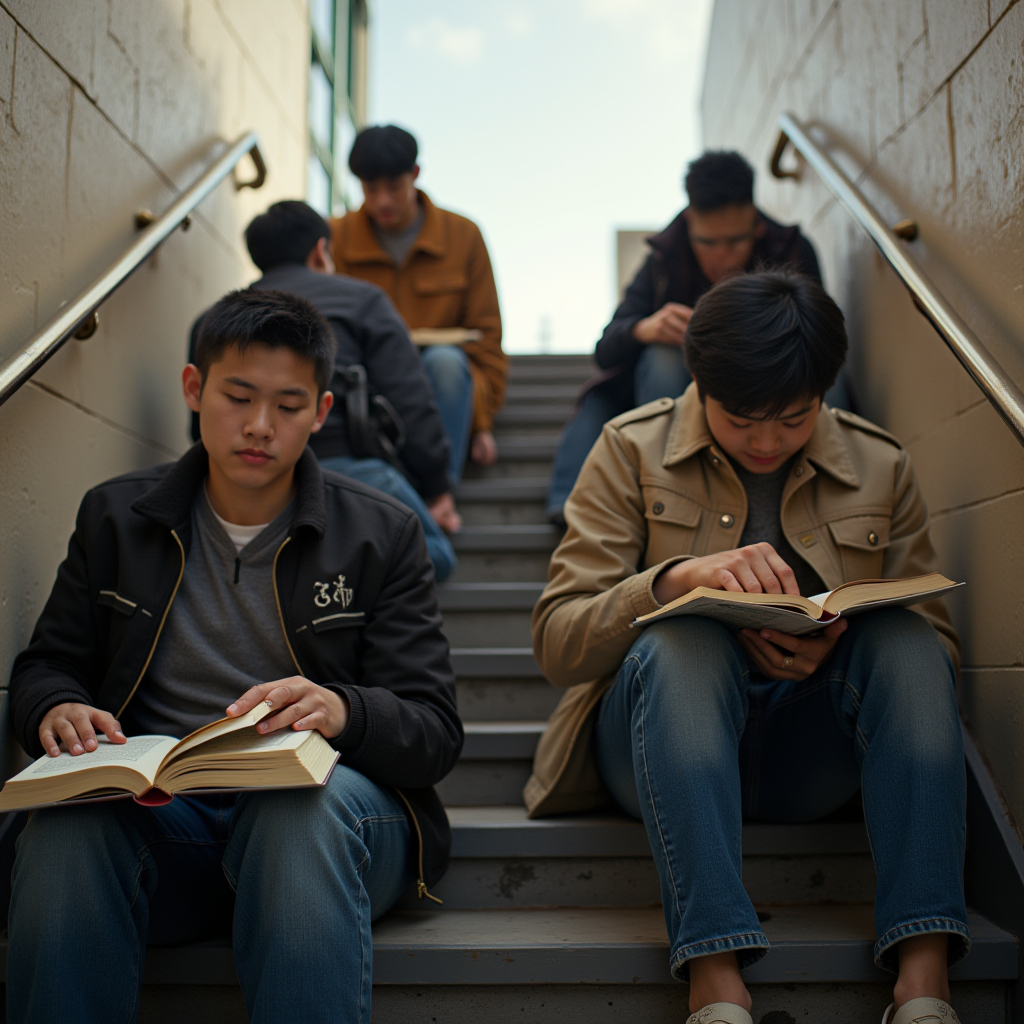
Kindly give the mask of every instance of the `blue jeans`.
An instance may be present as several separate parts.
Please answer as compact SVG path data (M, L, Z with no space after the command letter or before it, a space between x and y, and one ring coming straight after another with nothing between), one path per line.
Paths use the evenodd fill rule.
M559 518L584 462L607 421L631 409L663 397L675 398L682 394L692 381L681 348L662 344L648 344L640 356L633 373L632 390L611 381L586 392L574 416L564 429L556 455L546 505L548 518ZM849 391L844 372L840 371L837 381L825 396L825 401L831 406L850 410Z
M173 944L204 938L217 931L234 893L233 942L235 965L253 1024L367 1024L370 1020L372 949L370 921L389 909L412 880L408 867L410 829L399 800L350 768L337 765L326 787L209 797L177 797L165 807L149 809L128 801L35 811L18 840L9 920L8 1019L23 1024L49 1024L70 1015L81 1024L125 1024L136 1021L146 944Z
M451 458L450 477L453 488L461 481L464 463L469 449L474 403L474 389L467 356L459 346L437 345L424 348L421 352L421 357L439 408L443 424L451 445Z
M659 873L674 975L685 980L689 958L735 949L742 968L764 956L769 945L741 881L741 820L811 822L837 809L860 789L877 877L875 962L895 971L898 941L921 932L949 932L951 965L966 956L970 945L962 882L965 842L966 777L952 666L934 630L920 615L905 609L884 609L851 618L830 659L804 682L773 681L752 671L742 648L723 624L697 617L672 619L647 628L634 644L600 706L595 732L597 760L603 779L622 808L644 822Z
M585 394L574 416L564 429L555 458L545 511L549 517L559 517L587 456L599 437L606 422L630 409L662 397L679 397L692 380L685 364L683 350L675 345L648 344L640 355L632 376L632 388L620 386L616 380L592 389Z
M359 459L349 456L334 456L321 460L321 466L375 488L399 500L413 511L422 524L429 556L434 568L436 580L440 583L451 574L458 560L450 540L430 514L426 504L408 480L396 469L384 460L375 458Z

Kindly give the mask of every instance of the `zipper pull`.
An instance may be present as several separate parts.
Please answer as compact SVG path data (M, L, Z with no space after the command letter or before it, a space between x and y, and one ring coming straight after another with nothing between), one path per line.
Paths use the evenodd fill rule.
M429 893L428 889L425 883L422 879L417 879L417 893L418 899L422 900L425 896L429 899L440 905L443 905L443 901Z

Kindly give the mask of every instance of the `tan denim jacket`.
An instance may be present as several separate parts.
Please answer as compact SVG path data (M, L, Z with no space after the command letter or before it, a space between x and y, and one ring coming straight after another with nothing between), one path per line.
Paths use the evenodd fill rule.
M534 611L532 625L535 659L550 683L568 689L541 738L524 798L531 817L591 809L609 801L592 755L593 712L638 635L631 621L659 607L651 589L655 577L672 562L736 548L747 518L746 494L733 468L711 436L696 389L692 384L679 400L661 399L611 420L589 456L564 510L568 530L550 562L549 582ZM908 577L936 571L936 558L928 534L928 515L908 455L890 433L852 414L824 406L810 439L794 463L782 496L781 521L787 539L830 589L857 579ZM941 600L915 607L936 628L956 667L959 663L960 644Z

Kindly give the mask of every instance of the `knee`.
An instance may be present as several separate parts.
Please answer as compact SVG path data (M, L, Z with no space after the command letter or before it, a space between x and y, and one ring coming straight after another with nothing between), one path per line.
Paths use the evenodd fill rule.
M703 703L718 704L722 696L737 691L745 670L745 663L737 643L725 627L714 620L693 616L659 622L647 627L631 648L623 668L635 681L640 679L649 696L670 693L677 706L688 705L693 711Z
M849 629L849 642L855 644L857 653L865 658L874 675L882 675L890 681L890 688L911 692L922 687L932 691L940 681L953 692L956 678L950 660L935 630L922 615L905 608L886 608L852 618Z
M463 380L468 373L469 361L464 351L460 347L445 345L438 345L427 348L423 354L423 361L431 375L459 381Z

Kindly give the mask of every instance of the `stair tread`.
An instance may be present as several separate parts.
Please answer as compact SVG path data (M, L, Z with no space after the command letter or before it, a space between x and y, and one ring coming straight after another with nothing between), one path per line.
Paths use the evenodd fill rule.
M479 479L463 480L456 490L455 494L457 502L492 501L518 503L544 501L548 492L549 484L547 477L494 477Z
M546 726L546 721L528 720L464 722L465 740L460 760L532 760L538 741Z
M464 806L446 808L452 831L452 856L457 857L624 857L649 856L650 850L643 824L621 813L587 814L529 819L524 806ZM798 825L747 823L743 825L743 851L746 856L787 856L837 854L865 854L870 851L863 822L818 822Z
M503 582L499 583L445 583L437 586L441 611L477 611L482 612L498 610L532 610L546 585L542 582Z
M385 917L374 927L374 975L377 982L413 984L478 983L669 983L665 920L660 908L639 909L563 908L547 910L461 910L394 913ZM875 936L872 906L865 904L807 906L770 906L763 927L773 951L745 972L746 982L857 982L892 978L873 965L872 952ZM979 915L968 915L974 942L972 955L950 972L955 979L1005 979L1017 977L1016 939Z
M376 984L407 985L484 984L670 984L664 917L660 908L563 908L547 910L453 910L391 912L373 926L373 979ZM810 906L764 906L771 917L762 924L772 947L770 954L744 972L746 983L822 982L843 983L889 980L893 977L873 966L874 931L872 906L864 904ZM179 947L151 947L146 951L145 984L237 985L230 940L225 937ZM1016 939L980 915L967 914L973 940L972 954L950 971L951 980L1011 980L1017 977ZM0 946L6 981L7 939Z
M503 648L475 647L471 648L451 648L450 652L453 665L457 677L470 678L540 678L542 674L534 659L532 649L515 647Z
M467 526L451 536L456 552L513 552L554 550L564 532L554 526L545 524Z

